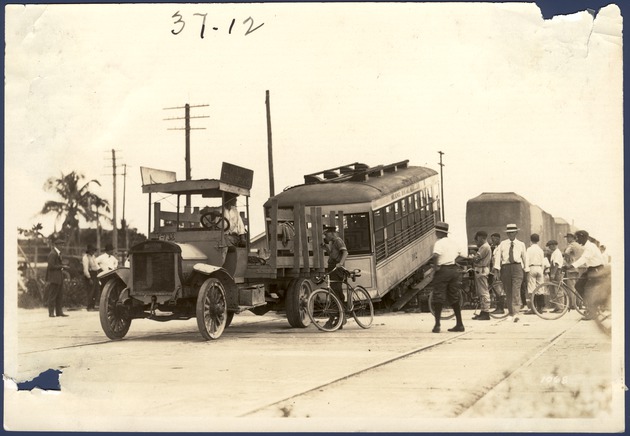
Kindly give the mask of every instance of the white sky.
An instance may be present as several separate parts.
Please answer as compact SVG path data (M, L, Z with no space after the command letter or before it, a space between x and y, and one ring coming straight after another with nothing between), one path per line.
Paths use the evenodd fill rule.
M250 209L252 213L252 235L263 231L262 204L268 196L265 90L270 90L276 191L302 182L304 174L357 161L375 165L409 159L411 164L438 169L438 150L444 151L446 216L454 235L465 246L465 201L483 192L515 192L549 212L590 231L620 260L623 254L623 175L621 14L614 4L601 10L595 21L587 11L545 21L535 4L310 4L11 5L6 7L5 184L6 239L11 239L17 228L43 222L46 235L53 230L53 220L36 216L45 201L55 197L42 190L46 178L76 170L101 181L100 195L112 201L111 149L117 149L119 162L128 164L126 215L129 224L147 233L147 197L141 193L140 166L176 171L179 179L184 179L184 132L166 130L184 124L162 119L184 114L162 108L189 104L210 104L191 113L211 118L194 120L192 125L208 129L192 131L192 178L218 178L223 160L255 171ZM173 13L179 11L187 25L175 37ZM248 16L263 26L245 37ZM207 12L205 38L200 38L201 17L192 14ZM122 211L122 177L118 179L118 219ZM232 35L227 31L234 17Z

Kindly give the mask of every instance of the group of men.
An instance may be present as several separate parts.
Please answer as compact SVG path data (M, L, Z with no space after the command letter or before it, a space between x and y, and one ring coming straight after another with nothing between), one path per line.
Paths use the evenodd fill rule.
M47 285L47 304L49 317L67 317L68 315L63 312L62 304L63 298L63 271L68 268L63 262L63 257L62 250L66 243L65 239L61 236L57 235L51 239L51 250L48 256L47 263L46 279ZM114 254L114 250L112 244L107 244L105 248L105 252L97 257L95 256L96 248L89 243L82 258L82 271L87 293L86 300L87 298L86 307L88 311L96 310L95 306L99 293L99 284L97 278L98 273L102 271L109 271L118 268L118 259Z
M507 305L509 321L518 322L521 306L525 307L526 301L529 308L528 313L533 313L531 305L536 303L538 308L544 306L544 295L532 296L533 290L544 281L545 273L548 269L550 279L556 281L560 280L562 270L568 271L569 277L566 284L584 298L595 298L584 296L588 293L595 294L599 289L610 290L610 273L606 258L595 244L589 240L589 233L584 230L566 234L567 247L563 253L558 247L558 242L554 240L547 241L548 257L539 245L540 239L539 234L531 234L530 239L531 245L527 248L525 243L517 239L518 229L517 224L508 224L505 231L507 238L500 242L500 234L495 233L490 236L492 245L488 241L487 231L478 231L475 236L475 242L478 248L477 253L472 257L476 288L481 302L481 313L472 319L479 320L490 320L490 299L489 288L490 280L500 279L503 284L504 295L497 295L496 313L503 313ZM435 324L433 328L434 334L441 331L440 318L443 304L447 302L452 308L456 317L456 325L448 331L460 332L465 331L462 319L459 299L462 277L456 263L464 260L455 242L448 238L449 224L439 221L435 227L437 239L433 249L432 261L435 273L432 281ZM570 308L575 308L575 298L571 293L570 298Z

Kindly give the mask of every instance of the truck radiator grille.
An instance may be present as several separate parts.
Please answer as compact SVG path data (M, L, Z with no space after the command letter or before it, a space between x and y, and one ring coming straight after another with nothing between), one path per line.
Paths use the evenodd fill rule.
M175 253L133 253L132 283L133 281L132 294L151 295L158 295L171 294L175 288L175 276L174 263Z

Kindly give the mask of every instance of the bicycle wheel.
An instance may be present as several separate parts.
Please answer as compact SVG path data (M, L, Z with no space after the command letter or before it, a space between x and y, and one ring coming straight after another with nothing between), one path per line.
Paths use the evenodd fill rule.
M343 320L343 308L342 304L336 296L329 289L317 289L310 294L307 305L307 312L311 321L319 330L326 331L333 331L339 328Z
M535 288L532 294L532 298L539 301L532 305L533 311L540 317L547 320L551 320L560 318L567 312L569 305L569 298L564 288L557 283L543 283ZM542 296L544 298L535 298L538 296ZM541 304L540 300L544 300Z
M579 314L583 316L587 316L587 307L585 302L583 298L576 292L573 293L575 300L575 309Z
M496 279L490 288L490 302L491 306L490 315L493 318L498 319L502 319L507 317L510 313L503 306L505 303L505 291L503 287L503 283ZM503 313L497 313L493 312L499 307L499 304L503 310ZM503 301L499 303L499 296L501 296Z
M441 320L447 320L453 318L455 314L451 306L446 301L442 306L442 311L440 317ZM433 305L433 291L431 291L429 295L428 302L429 308L432 314L435 316L435 313ZM460 292L460 308L463 304L463 297L461 289Z
M352 308L351 312L353 317L358 325L363 328L366 329L370 327L373 321L374 310L370 296L366 289L361 286L357 286L352 291Z

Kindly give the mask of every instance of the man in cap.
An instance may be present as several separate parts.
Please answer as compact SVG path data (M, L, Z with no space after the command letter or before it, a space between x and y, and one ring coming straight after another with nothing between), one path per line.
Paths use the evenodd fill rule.
M587 268L577 281L575 286L577 291L587 303L587 306L593 307L598 301L605 300L609 295L611 290L610 275L610 266L604 265L604 261L601 253L599 249L594 243L590 241L588 232L584 230L580 230L575 233L578 243L585 248L579 259L566 266L566 268L577 268L584 265ZM591 319L592 314L587 314L586 319Z
M567 241L567 246L564 252L564 264L571 264L581 257L584 250L584 247L577 242L574 233L567 233L565 237ZM575 271L569 271L567 273L567 279L566 284L571 290L576 291L575 284L581 272ZM569 293L570 305L570 309L576 309L576 299L573 293Z
M481 304L481 312L473 317L474 320L490 320L490 297L488 285L488 275L490 271L490 267L492 254L490 246L487 240L487 232L483 231L478 231L475 235L475 241L478 248L477 252L473 257L473 265L475 285Z
M328 255L328 266L327 270L330 274L331 286L332 290L342 303L344 302L342 286L342 282L344 279L344 273L336 267L343 267L348 254L347 248L343 240L336 231L336 227L323 225L324 246L325 250ZM347 321L343 318L343 325ZM334 322L332 318L329 322Z
M459 249L454 241L448 238L449 226L446 222L436 222L435 227L437 240L434 245L433 250L433 254L430 260L433 263L435 272L431 284L433 291L433 297L432 301L433 305L435 322L432 332L439 333L441 329L440 317L443 305L447 303L452 307L456 317L456 325L448 330L454 332L461 332L465 331L461 315L460 298L460 292L462 284L462 276L457 266L456 261L461 258Z
M105 272L115 270L118 266L118 260L113 254L114 250L112 244L107 243L105 248L105 252L96 258L96 261L100 270Z
M98 294L99 286L97 278L99 267L96 261L94 254L96 250L92 244L88 244L85 252L82 258L83 275L86 291L86 307L87 311L91 311L95 310L95 299Z
M514 322L519 322L520 294L521 285L523 281L524 273L529 272L529 265L527 257L526 248L523 242L516 239L518 228L515 223L506 225L506 232L508 239L503 240L497 249L497 255L495 259L494 268L495 274L500 274L506 294L510 319Z
M490 267L491 270L488 277L488 282L489 286L493 286L495 280L500 280L500 277L495 277L492 266L493 266L498 255L498 247L500 243L500 239L501 237L499 233L492 233L490 236L490 246L492 251L492 255ZM497 286L493 289L497 294L496 309L491 313L498 314L505 314L505 292L503 286L502 286Z
M48 256L46 276L48 294L47 297L47 304L49 313L49 317L55 317L55 312L57 317L65 317L69 315L63 313L62 307L63 291L63 271L65 268L62 263L61 249L65 246L65 239L59 235L51 237L51 250Z
M537 307L541 307L539 301L535 301L532 294L536 287L543 283L544 279L543 277L544 269L543 265L545 256L543 249L538 244L540 240L540 236L535 233L530 236L531 245L528 247L526 252L529 265L529 270L527 288L527 297L529 301L529 310L525 313L529 314L533 314L532 305L538 303ZM540 295L535 299L540 300Z

